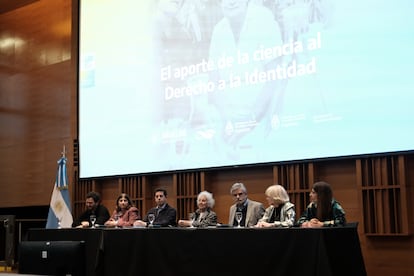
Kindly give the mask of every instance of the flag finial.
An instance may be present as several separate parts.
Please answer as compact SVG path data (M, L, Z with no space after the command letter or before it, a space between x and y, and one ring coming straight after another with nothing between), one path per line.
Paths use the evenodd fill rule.
M66 158L66 150L65 145L63 145L63 149L61 153L63 158Z

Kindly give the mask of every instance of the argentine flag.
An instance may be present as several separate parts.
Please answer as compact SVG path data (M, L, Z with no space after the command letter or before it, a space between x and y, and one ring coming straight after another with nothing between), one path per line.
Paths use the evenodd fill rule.
M71 212L71 208L69 192L68 187L68 181L66 169L66 159L67 158L63 157L58 160L58 170L54 187L51 199L49 211L47 221L46 228L52 229L63 228L68 228L72 227L73 219Z

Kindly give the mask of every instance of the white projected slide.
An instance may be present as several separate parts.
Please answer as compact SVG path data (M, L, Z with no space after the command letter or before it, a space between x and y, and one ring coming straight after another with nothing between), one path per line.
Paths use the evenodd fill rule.
M414 3L409 0L384 1L330 0L138 0L84 0L80 2L79 113L80 171L81 178L199 169L301 160L409 151L414 150L414 83L412 74L414 63Z

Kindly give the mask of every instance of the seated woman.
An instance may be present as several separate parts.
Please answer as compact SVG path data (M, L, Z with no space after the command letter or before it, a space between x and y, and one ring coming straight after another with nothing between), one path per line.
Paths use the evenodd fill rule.
M311 202L307 208L297 222L300 227L305 228L315 228L322 227L339 226L343 226L346 222L344 209L341 206L333 197L333 193L331 187L328 183L324 182L315 182L309 196Z
M179 220L177 225L184 227L200 227L217 226L217 216L215 212L211 210L214 206L215 202L211 192L203 191L198 194L197 200L198 208L192 216L192 220Z
M267 203L268 201L269 207L265 211L264 215L258 222L255 226L259 228L278 227L289 227L293 226L295 219L295 213L294 204L291 203L288 194L284 188L280 185L276 184L268 187L265 192Z
M127 194L123 193L116 199L116 208L113 212L109 220L105 222L105 226L112 227L124 227L133 226L133 223L138 219L140 219L139 210L133 206L132 202Z

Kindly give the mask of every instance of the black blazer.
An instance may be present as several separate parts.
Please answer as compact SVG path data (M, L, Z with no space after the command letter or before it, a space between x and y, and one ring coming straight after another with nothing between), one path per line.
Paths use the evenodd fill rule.
M146 215L144 219L145 222L148 222L148 214L152 213L155 214L155 219L152 225L164 227L173 226L177 226L177 220L176 222L177 213L176 209L166 204L164 208L163 208L158 212L157 206L149 210Z

